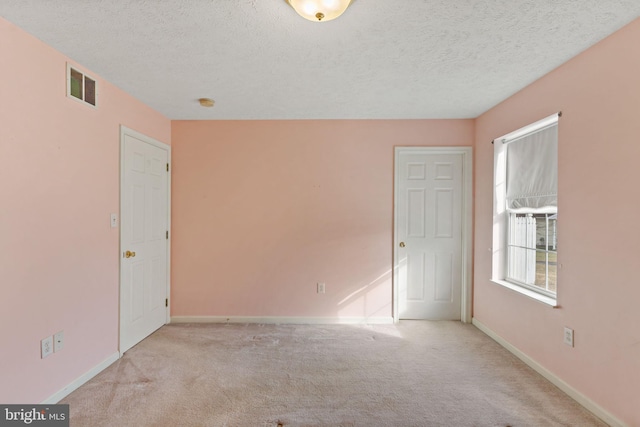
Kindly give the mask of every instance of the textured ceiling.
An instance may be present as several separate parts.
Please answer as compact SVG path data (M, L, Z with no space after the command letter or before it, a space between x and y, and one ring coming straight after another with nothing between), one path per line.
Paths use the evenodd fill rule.
M283 0L0 0L0 15L172 119L324 119L473 118L639 16L639 0L356 0L343 16L332 22L316 23L304 20ZM215 98L215 108L201 108L196 101L199 97Z

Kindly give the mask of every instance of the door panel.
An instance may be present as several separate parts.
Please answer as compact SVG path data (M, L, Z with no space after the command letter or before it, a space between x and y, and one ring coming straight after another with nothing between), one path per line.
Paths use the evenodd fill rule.
M120 351L124 352L166 323L167 309L165 302L167 295L167 283L168 242L166 235L168 228L168 203L169 185L167 168L168 158L168 150L146 142L145 138L135 136L124 131L122 144L121 221L121 291L120 314ZM130 257L126 256L127 251L131 252Z
M414 151L397 151L396 231L398 280L398 299L399 319L410 319L461 320L462 300L462 257L463 157L462 153L431 153Z

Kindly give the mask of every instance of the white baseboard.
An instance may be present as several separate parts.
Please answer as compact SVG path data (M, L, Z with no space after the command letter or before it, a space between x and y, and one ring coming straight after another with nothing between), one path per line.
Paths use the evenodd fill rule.
M556 375L544 367L500 336L481 322L473 318L471 323L476 327L490 337L525 363L581 405L612 427L627 427L627 425L608 412L593 401L575 389Z
M103 361L82 375L59 391L55 393L41 403L43 404L56 404L84 384L108 367L120 358L119 352L115 352Z
M223 316L173 316L170 323L245 323L276 324L369 324L393 324L393 319L391 316L387 317L285 317L267 316L263 317Z

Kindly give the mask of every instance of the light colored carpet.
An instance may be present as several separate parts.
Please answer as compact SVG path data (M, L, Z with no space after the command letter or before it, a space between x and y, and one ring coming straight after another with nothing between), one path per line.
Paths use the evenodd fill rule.
M359 326L325 325L192 324L165 326L129 351L122 358L61 402L70 404L70 421L72 427L89 426L231 426L235 427L320 426L514 426L605 426L597 418L474 327L456 322L401 321L398 325Z

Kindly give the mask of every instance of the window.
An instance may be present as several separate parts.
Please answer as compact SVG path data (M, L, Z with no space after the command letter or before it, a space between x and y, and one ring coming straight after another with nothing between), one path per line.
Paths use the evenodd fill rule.
M506 279L521 285L532 287L537 290L555 297L557 286L557 239L556 226L557 214L509 213L507 252L508 264Z
M95 107L96 105L96 80L88 76L67 64L67 96L80 100Z
M494 220L493 281L555 306L557 289L558 212L557 205L558 160L557 151L558 141L557 130L559 113L494 140L495 161L494 166Z

